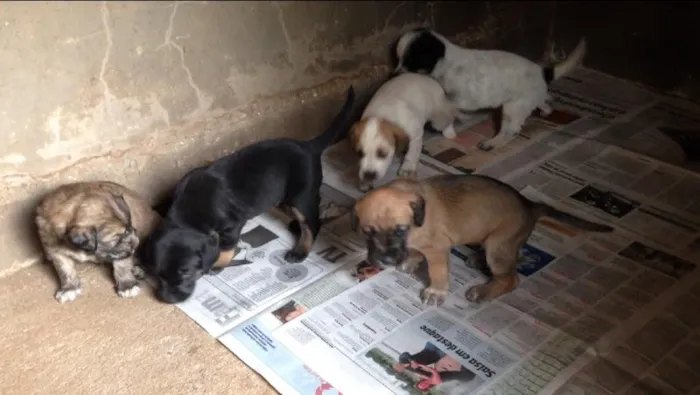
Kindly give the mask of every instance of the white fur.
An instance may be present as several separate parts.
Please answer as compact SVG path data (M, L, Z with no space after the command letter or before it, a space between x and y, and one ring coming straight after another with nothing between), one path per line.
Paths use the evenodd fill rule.
M140 287L136 285L132 287L125 290L119 291L118 290L118 295L123 298L132 298L136 296L140 293Z
M525 58L513 53L497 50L479 50L463 48L454 44L438 33L431 31L446 47L444 58L438 61L430 75L441 83L449 98L460 111L474 111L482 109L493 109L503 106L503 120L498 135L481 143L479 147L484 150L502 147L512 140L520 130L528 116L538 107L545 116L552 112L549 103L550 97L541 66ZM577 47L566 60L554 66L554 80L568 73L581 63L586 51L586 41L583 37ZM397 53L399 60L397 71L403 70L401 58L418 34L414 31L403 35L397 44Z
M363 185L363 173L369 171L377 172L377 181L385 175L394 157L396 147L381 134L379 119L385 120L403 129L409 139L408 150L399 170L399 175L409 175L415 173L421 150L425 123L430 121L434 128L441 131L445 137L452 138L456 135L453 126L455 110L439 83L430 77L420 74L406 73L395 77L382 85L365 108L361 119L368 119L365 129L358 131L360 135L356 149L362 150L364 156L360 159L359 177ZM385 158L377 157L380 150L387 154Z
M82 294L82 288L74 288L76 289L59 290L56 292L55 297L58 302L63 303L74 301L78 296Z

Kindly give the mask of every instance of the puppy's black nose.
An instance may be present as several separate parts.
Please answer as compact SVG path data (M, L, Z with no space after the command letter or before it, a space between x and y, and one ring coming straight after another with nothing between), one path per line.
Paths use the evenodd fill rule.
M377 172L375 171L364 171L362 175L364 180L367 181L374 181L377 177Z

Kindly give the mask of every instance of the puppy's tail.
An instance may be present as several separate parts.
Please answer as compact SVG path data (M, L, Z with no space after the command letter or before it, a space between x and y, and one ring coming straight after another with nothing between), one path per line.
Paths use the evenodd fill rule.
M555 219L566 224L588 231L607 233L611 232L615 229L610 226L588 221L573 215L559 210L546 204L533 202L533 212L536 217L537 218L545 216Z
M585 37L582 37L576 47L565 60L558 64L551 66L543 67L543 77L546 83L549 84L553 81L567 74L579 65L581 64L587 50L587 43Z
M315 154L321 154L327 147L331 145L338 136L349 127L352 113L352 108L354 103L355 97L354 89L351 84L348 90L346 101L339 112L335 117L328 128L320 135L309 141L309 149Z

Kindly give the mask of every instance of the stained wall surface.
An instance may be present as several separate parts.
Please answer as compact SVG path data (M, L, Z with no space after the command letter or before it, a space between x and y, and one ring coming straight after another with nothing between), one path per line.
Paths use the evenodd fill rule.
M243 2L0 2L0 118L0 186L0 249L5 256L0 262L0 274L34 263L39 256L31 213L42 194L61 183L80 180L108 179L128 185L152 200L187 171L256 140L276 136L310 137L320 132L338 108L349 84L354 84L365 98L390 69L389 45L404 31L420 26L431 26L459 43L478 48L504 48L539 61L552 46L568 51L582 33L590 36L590 63L601 69L651 83L667 89L693 92L690 60L680 77L658 79L655 72L661 53L671 60L680 55L681 43L664 47L671 34L689 33L681 26L661 28L660 15L679 15L678 9L653 4L645 8L632 30L609 19L632 13L634 5L610 2L603 9L593 4L541 2L393 2ZM605 60L612 52L621 59L637 54L628 68ZM648 53L640 49L651 35L665 35ZM621 44L630 37L640 37L634 46ZM600 17L609 22L603 27Z

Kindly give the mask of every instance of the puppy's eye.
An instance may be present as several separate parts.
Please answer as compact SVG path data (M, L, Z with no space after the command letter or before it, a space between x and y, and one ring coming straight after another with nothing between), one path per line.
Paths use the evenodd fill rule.
M364 227L366 228L362 228L362 232L365 236L369 236L373 234L373 232L372 228L368 227Z
M358 149L357 151L356 149L356 154L359 158L363 158L364 156L364 155L363 151Z
M395 233L398 235L404 235L408 230L408 226L404 225L400 225L396 227Z
M378 158L383 159L387 157L388 155L387 151L380 149L378 149L376 154Z

